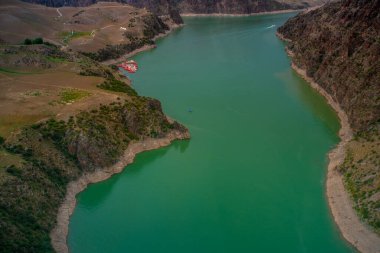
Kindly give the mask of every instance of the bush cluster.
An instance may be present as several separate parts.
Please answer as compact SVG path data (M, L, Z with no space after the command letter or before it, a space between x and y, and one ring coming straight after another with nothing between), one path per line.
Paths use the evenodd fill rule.
M97 87L102 89L107 90L126 93L131 96L137 96L137 92L135 90L125 83L114 78L109 78L111 79L108 79L102 83L97 85Z
M27 38L25 39L23 44L25 45L40 44L44 44L44 42L42 38L41 37L37 37L39 38L31 39Z

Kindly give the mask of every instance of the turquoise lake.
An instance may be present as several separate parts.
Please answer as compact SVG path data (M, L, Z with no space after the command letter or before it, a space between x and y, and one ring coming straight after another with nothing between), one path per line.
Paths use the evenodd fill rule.
M290 66L290 60L284 49L285 44L275 36L276 29L294 14L283 14L246 17L201 17L185 19L186 26L159 40L157 48L134 57L139 65L139 71L131 77L133 85L140 95L149 96L159 99L162 103L165 113L187 126L192 134L191 141L178 141L165 148L139 154L134 163L126 168L123 172L103 182L91 185L77 196L78 204L70 220L68 244L72 253L117 253L121 252L136 253L163 252L167 253L254 252L313 252L327 253L356 252L341 236L331 216L325 194L325 185L327 154L338 142L339 121L336 115L323 98L295 73Z

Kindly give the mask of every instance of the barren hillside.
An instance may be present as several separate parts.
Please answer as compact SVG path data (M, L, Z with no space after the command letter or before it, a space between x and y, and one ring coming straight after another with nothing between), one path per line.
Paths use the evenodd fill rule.
M125 51L132 50L152 42L153 37L170 29L174 24L171 19L165 19L165 22L145 9L139 9L128 5L116 3L99 3L86 7L77 8L73 7L53 8L16 1L5 0L0 3L0 42L12 44L20 44L27 38L32 38L41 37L45 40L50 42L68 47L76 51L89 52L94 53L109 46L131 45Z

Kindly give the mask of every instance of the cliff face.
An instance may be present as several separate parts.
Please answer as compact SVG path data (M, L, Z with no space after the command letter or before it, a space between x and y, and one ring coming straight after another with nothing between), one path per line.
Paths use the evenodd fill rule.
M292 9L300 9L309 7L311 5L306 1L291 1L293 2L270 0L251 0L249 1L243 0L184 0L178 0L178 6L181 13L196 13L205 14L212 13L235 14L248 14L253 13L275 11L279 10Z
M294 54L293 60L296 65L307 70L307 74L323 87L341 106L347 113L351 126L355 132L363 130L380 119L380 11L380 0L347 0L342 2L330 4L316 10L303 14L298 15L287 22L277 31L286 39L290 40L288 47Z
M300 14L286 22L278 31L281 36L288 41L288 47L294 64L301 68L306 70L308 76L312 78L338 102L347 115L355 136L346 146L346 154L344 162L338 169L343 177L345 187L350 194L354 203L354 207L360 217L374 228L374 232L380 233L380 103L380 0L346 0L341 2L328 4L316 10Z

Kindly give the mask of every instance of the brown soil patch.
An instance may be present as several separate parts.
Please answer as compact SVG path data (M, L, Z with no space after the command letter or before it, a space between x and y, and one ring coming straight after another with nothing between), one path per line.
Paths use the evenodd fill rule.
M23 126L31 124L50 117L55 116L59 119L67 119L70 115L74 115L81 111L97 107L101 104L107 104L116 100L119 96L123 97L123 94L107 92L96 87L96 85L104 81L102 77L82 76L77 74L69 69L57 69L41 70L34 74L26 75L0 74L0 88L2 91L0 94L0 135L6 137L14 131ZM71 103L60 103L60 93L66 88L73 88L86 91L90 95Z

